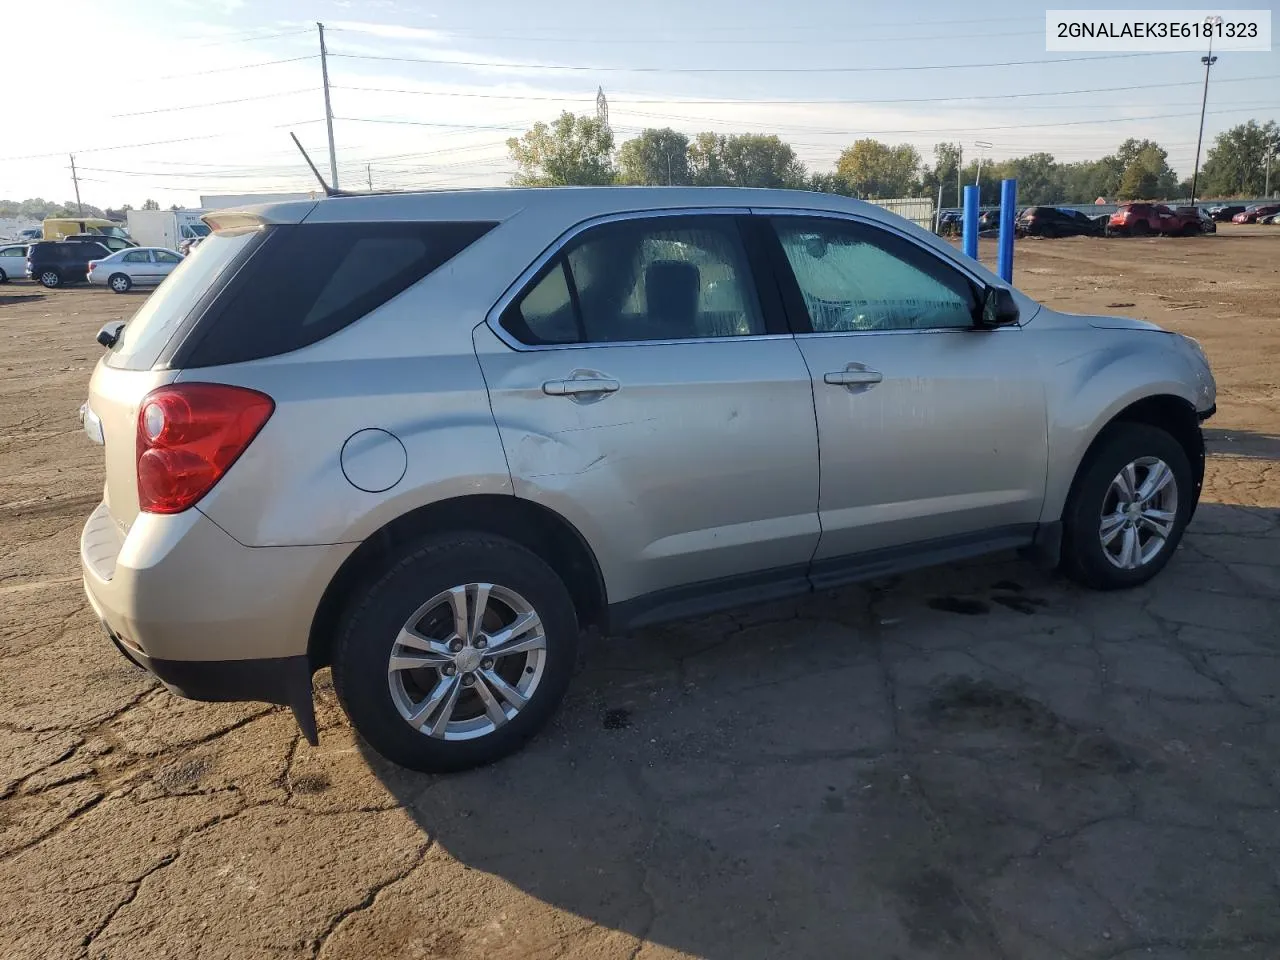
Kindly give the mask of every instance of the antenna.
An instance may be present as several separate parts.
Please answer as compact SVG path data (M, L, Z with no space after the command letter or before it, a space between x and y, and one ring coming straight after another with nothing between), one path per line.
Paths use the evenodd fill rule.
M301 153L304 159L322 188L327 197L339 196L346 195L327 184L295 134L290 131L290 136Z

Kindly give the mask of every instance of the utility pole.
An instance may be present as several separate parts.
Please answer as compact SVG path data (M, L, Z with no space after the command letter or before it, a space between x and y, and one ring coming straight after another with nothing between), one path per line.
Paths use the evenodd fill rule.
M373 192L371 173L371 164L367 164L367 172L368 188L369 192Z
M1264 197L1271 198L1271 166L1276 150L1276 146L1273 142L1269 147L1266 158Z
M1204 122L1211 65L1216 64L1217 57L1212 55L1212 30L1209 41L1208 55L1200 58L1205 67L1205 73L1199 129L1195 159L1190 205L1195 206L1197 196L1199 163L1202 143ZM1208 18L1210 23L1216 25L1222 22L1221 16Z
M336 162L336 154L333 127L333 116L331 107L329 82L327 70L327 52L324 39L324 26L322 22L317 22L319 34L321 64L330 160L331 174L331 184L336 190L339 186Z
M78 184L78 178L75 166L74 154L69 154L76 200L79 216L83 216L83 206L81 202Z
M956 174L957 184L957 208L962 207L962 184L963 150L962 146L958 146L957 153L957 170Z
M985 154L985 151L994 145L986 141L975 141L974 145L979 148L979 154L975 179L975 185L980 186L980 180L981 168Z

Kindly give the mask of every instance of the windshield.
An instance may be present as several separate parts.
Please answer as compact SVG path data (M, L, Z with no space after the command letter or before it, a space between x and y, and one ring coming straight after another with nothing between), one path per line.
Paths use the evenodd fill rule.
M96 229L102 234L108 236L117 237L123 239L130 239L128 233L123 227L117 226L105 226Z
M126 325L116 346L105 357L109 366L131 369L150 369L171 337L208 290L221 280L224 272L236 259L238 255L264 234L259 228L209 236L167 277Z
M210 231L208 226L204 223L196 222L188 225L188 228L193 235L200 237L205 237L209 235Z

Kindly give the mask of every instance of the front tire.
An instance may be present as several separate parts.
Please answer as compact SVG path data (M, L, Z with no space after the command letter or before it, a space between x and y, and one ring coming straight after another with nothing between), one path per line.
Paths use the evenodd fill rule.
M60 274L55 270L46 270L41 272L38 278L40 283L45 287L51 289L56 288L62 285L62 279Z
M1149 225L1144 221L1136 221L1129 227L1129 232L1132 236L1139 237L1146 236L1149 232Z
M120 294L127 293L131 288L133 284L131 278L124 274L117 273L110 276L108 280L108 285L115 293Z
M1180 541L1191 514L1196 494L1190 462L1181 444L1165 430L1143 424L1119 423L1108 428L1080 468L1064 513L1062 571L1073 580L1099 590L1129 588L1149 581L1167 564Z
M336 694L356 730L378 753L401 766L424 772L453 772L490 763L518 750L549 720L563 697L575 664L579 627L570 594L555 572L535 554L512 542L492 535L463 533L434 538L404 548L382 577L361 595L343 617L332 661Z
M0 284L7 283L9 279L6 273L3 269L0 269Z

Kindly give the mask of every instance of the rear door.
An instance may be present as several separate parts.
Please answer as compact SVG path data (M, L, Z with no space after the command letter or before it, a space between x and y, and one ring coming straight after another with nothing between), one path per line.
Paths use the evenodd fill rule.
M761 263L744 240L737 216L709 211L648 214L589 225L533 266L474 336L517 495L545 505L573 522L596 550L612 604L684 585L702 583L694 592L765 571L771 584L786 576L800 584L818 539L818 449L808 368L785 324L773 282L756 289L752 265Z
M822 534L812 575L816 586L846 557L886 548L1029 536L1039 518L1046 477L1047 447L1044 394L1037 361L1018 326L979 331L972 326L977 297L974 281L948 260L883 226L858 220L808 215L771 215L784 299L812 377L821 456L820 499Z

